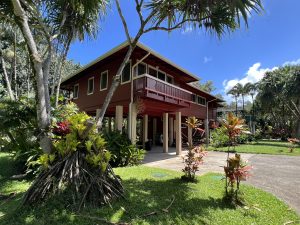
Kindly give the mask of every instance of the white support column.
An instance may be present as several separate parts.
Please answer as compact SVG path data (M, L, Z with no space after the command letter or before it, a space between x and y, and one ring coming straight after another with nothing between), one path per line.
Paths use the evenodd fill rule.
M145 149L145 144L148 140L148 116L146 113L143 118L143 146Z
M181 112L176 112L176 155L180 155L182 151L182 142L181 125Z
M163 152L166 153L168 152L168 113L163 113Z
M174 138L174 124L173 120L174 121L173 117L169 117L169 146L172 146Z
M152 142L154 146L156 144L155 141L156 136L157 132L157 118L153 118L153 135L152 140L153 138Z
M188 141L189 145L192 144L190 145L194 144L192 142L192 132L193 132L192 128L188 126Z
M120 130L118 131L122 132L123 118L123 106L118 105L116 106L115 117L115 122L116 130Z
M133 144L136 143L136 134L137 118L137 112L136 105L137 104L134 103L130 104L131 110L130 120L128 121L130 130L130 139Z

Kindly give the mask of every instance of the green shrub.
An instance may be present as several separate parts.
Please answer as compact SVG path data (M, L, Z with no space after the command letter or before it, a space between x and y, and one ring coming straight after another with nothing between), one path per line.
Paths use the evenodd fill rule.
M229 145L229 138L227 134L224 132L226 132L224 127L221 127L217 128L211 132L211 136L212 140L211 143L213 147L217 148L221 147L225 147Z
M132 144L130 140L127 136L126 134L122 134L118 131L111 131L113 132L108 132L104 134L104 137L107 143L107 149L111 152L112 156L110 164L114 167L118 167L136 165L141 164L139 163L143 160L145 153L145 151L136 147L136 146Z
M11 152L14 156L14 158L19 166L20 172L24 172L29 162L38 158L42 151L39 147L38 141L37 139L38 133L36 128L37 126L35 105L33 99L22 98L18 101L4 100L0 101L0 137L1 135L0 143L2 151Z

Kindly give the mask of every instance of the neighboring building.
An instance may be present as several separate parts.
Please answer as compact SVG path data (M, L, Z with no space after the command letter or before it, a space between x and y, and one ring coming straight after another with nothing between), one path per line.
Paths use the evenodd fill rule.
M139 138L144 143L151 139L156 143L163 138L163 151L168 153L168 146L176 144L176 153L181 154L182 137L191 138L192 132L188 132L188 128L182 125L187 117L194 116L202 120L215 121L217 112L218 102L223 101L189 84L198 80L197 77L166 59L141 43L138 43L131 57L122 74L121 82L112 99L106 112L106 116L109 124L114 120L115 128L123 132L127 132L130 139L134 142ZM79 106L80 110L84 111L91 115L95 115L102 105L111 85L113 76L115 75L128 49L128 43L125 42L98 58L64 80L61 85L62 89L72 91L72 100ZM112 129L110 124L108 129Z

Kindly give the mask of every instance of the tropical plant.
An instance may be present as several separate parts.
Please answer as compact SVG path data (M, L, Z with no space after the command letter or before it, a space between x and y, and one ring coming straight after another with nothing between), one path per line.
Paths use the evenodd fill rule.
M239 118L235 116L231 113L228 113L227 118L223 119L220 120L220 123L224 129L224 133L228 136L229 143L228 150L228 157L229 155L229 150L231 146L235 147L237 137L243 133L244 132L245 134L245 125L244 120Z
M107 143L107 148L110 152L112 155L111 160L110 162L113 167L117 167L137 165L140 164L144 157L145 153L144 149L140 149L133 144L131 142L127 135L118 131L112 131L104 133L104 137Z
M247 162L244 162L239 154L235 154L235 156L227 159L227 166L224 166L226 184L225 188L226 194L225 198L230 200L230 202L234 204L234 205L243 203L242 200L239 195L240 182L246 180L250 175L250 171L252 168L252 166L247 165Z
M300 140L296 138L288 138L288 142L290 143L289 150L291 154L297 146L300 145Z
M258 92L255 103L256 113L260 120L262 126L265 124L271 125L278 135L283 135L276 138L286 139L288 137L293 137L300 138L300 93L299 89L300 81L300 65L292 66L288 65L266 73L262 80L257 84ZM279 132L283 130L286 132Z
M184 163L185 164L184 169L181 170L185 173L184 174L181 178L186 181L190 182L194 182L195 180L195 175L197 171L199 171L200 166L203 162L203 158L207 155L207 151L205 151L204 147L200 145L201 146L193 146L193 140L189 140L189 144L188 151L187 155L183 157ZM186 125L191 129L198 129L200 122L196 117L188 117L186 121Z
M2 139L7 140L2 142L3 148L4 150L13 154L14 158L20 166L19 167L23 173L26 169L26 164L35 159L42 153L38 143L37 138L38 133L36 129L36 122L34 102L32 99L20 98L19 101L5 100L0 101L0 135Z
M231 89L226 93L232 95L233 95L235 99L236 107L236 111L235 113L237 117L238 111L238 99L241 94L242 90L242 88L241 84L237 83L239 84L237 84Z
M226 147L230 145L229 138L227 134L226 133L226 128L224 127L220 127L215 129L211 132L211 136L212 142L211 140L211 145L216 148L222 147Z
M74 204L78 205L79 209L88 204L101 205L106 204L123 195L123 188L119 179L114 173L109 163L111 156L110 152L106 150L106 143L101 134L98 134L95 126L86 133L86 122L93 119L84 113L76 113L72 115L66 115L65 122L57 122L53 129L54 151L50 154L45 153L38 158L35 163L41 165L40 170L42 170L24 196L24 204L32 204L44 200L51 195L56 193L70 190Z

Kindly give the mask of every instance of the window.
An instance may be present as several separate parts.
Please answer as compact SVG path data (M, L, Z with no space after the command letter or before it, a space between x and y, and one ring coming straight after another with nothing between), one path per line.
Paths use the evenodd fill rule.
M197 96L194 94L192 94L192 102L197 103Z
M74 85L73 96L74 99L77 99L79 96L79 84L75 84L77 85Z
M171 84L173 84L173 77L169 76L167 76L167 80L166 81Z
M198 96L198 104L203 105L205 106L206 104L206 99L200 96Z
M158 71L158 79L165 81L165 73L164 73L160 71Z
M147 68L146 64L140 63L139 63L137 67L137 71L136 75L141 75L146 74L147 70Z
M108 81L108 71L103 72L101 73L100 82L100 91L105 90L107 89Z
M131 75L131 64L129 61L124 68L123 70L121 79L121 83L125 83L129 81L130 81Z
M157 77L157 69L152 67L149 67L149 72L148 70L149 75L154 76L152 77Z
M88 86L87 93L88 95L93 94L94 90L94 77L92 77L88 79Z

